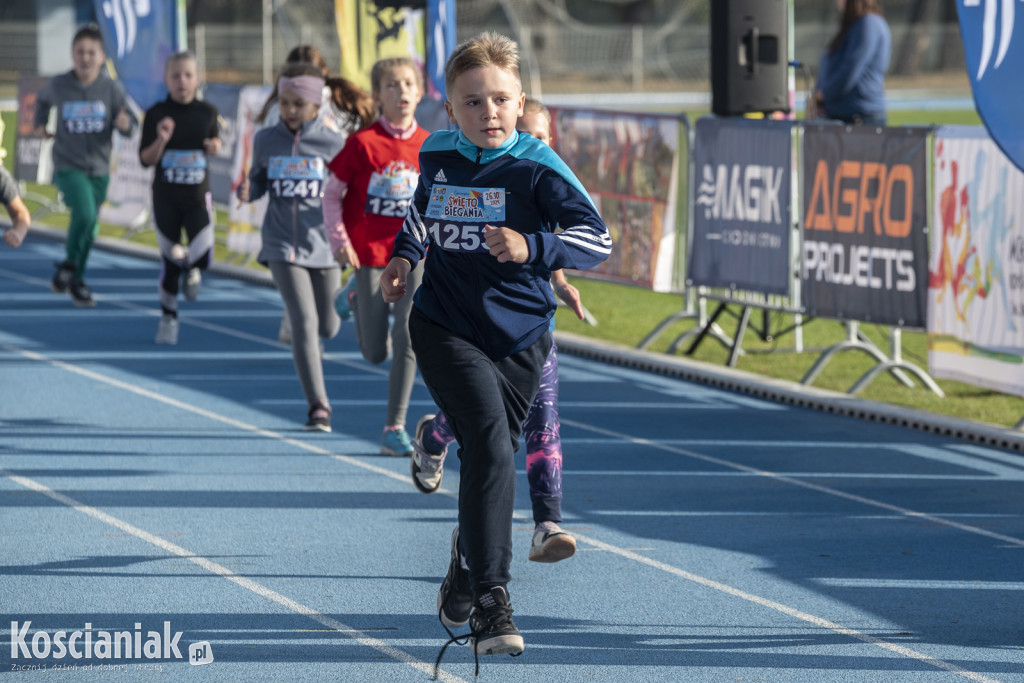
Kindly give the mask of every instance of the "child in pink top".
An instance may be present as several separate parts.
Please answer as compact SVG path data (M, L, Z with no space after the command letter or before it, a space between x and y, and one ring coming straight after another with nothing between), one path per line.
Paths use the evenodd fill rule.
M408 319L413 297L407 297L392 307L381 297L379 279L390 258L395 238L403 223L419 177L418 150L429 133L417 125L414 114L423 92L422 73L409 57L379 59L371 71L372 97L381 116L374 124L350 136L342 150L328 165L332 174L325 188L323 203L324 222L335 259L344 267L351 265L356 270L347 287L339 293L337 304L341 311L351 301L361 351L367 362L382 364L393 349L386 420L381 442L381 453L396 456L410 456L413 448L405 426L408 404L416 373L416 360L409 341ZM409 275L410 292L418 287L422 274L422 265ZM389 313L393 313L393 326L389 328Z

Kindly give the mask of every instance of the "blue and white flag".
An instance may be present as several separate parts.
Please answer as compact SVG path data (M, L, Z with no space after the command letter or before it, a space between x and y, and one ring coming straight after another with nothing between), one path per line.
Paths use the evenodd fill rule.
M163 80L165 62L168 56L184 47L180 34L178 0L94 0L95 9L107 56L113 63L117 76L135 103L143 110L164 99L167 93Z
M445 99L445 88L444 69L447 58L456 46L456 16L454 0L429 0L427 8L426 72L429 82L428 95Z
M1024 15L1018 30L1017 14L1024 14L1024 0L957 0L957 7L967 66L977 110L991 136L1000 148L1017 167L1024 170L1024 90L1021 86L1021 75L1024 70Z

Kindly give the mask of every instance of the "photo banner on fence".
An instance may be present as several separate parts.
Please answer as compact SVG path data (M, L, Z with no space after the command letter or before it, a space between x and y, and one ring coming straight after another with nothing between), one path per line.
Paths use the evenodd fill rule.
M100 221L126 227L137 227L145 224L151 214L152 202L152 186L154 169L143 167L139 158L139 149L141 141L141 126L137 126L131 136L126 138L118 133L112 135L111 165L110 180L106 200L101 208ZM130 99L128 104L133 110L136 117L140 119L144 115Z
M924 329L927 298L927 182L926 163L929 128L885 128L811 124L805 127L803 137L803 230L802 299L807 315Z
M929 310L928 335L930 372L936 377L953 379L1014 395L1024 395L1024 174L1006 157L982 127L950 127L940 128L936 137L933 176L933 211L937 224L932 232L928 298Z
M218 110L218 125L221 148L218 154L210 158L208 164L211 195L214 202L226 206L232 204L233 178L233 162L237 146L239 129L238 114L241 85L225 84L213 83L205 88L204 100Z
M231 178L231 199L228 204L229 208L229 221L226 245L228 249L235 252L256 255L261 249L261 227L268 200L267 195L255 202L241 203L234 198L237 188L248 174L251 166L253 138L259 127L255 120L272 91L272 86L244 86L240 89L235 120L237 133L234 151Z
M552 107L552 147L575 173L592 198L608 228L615 246L609 259L585 274L600 279L642 285L659 292L675 291L675 250L681 239L676 233L685 229L680 209L680 165L687 162L680 154L680 141L684 138L681 119L673 116L597 112L588 110Z
M29 182L49 184L52 178L52 140L34 134L34 117L38 93L48 81L48 77L23 75L18 78L17 99L18 97L17 136L15 151L14 175L17 179Z
M788 295L790 282L790 237L792 223L790 205L792 166L792 122L781 121L704 117L697 121L694 148L695 191L692 232L686 279L694 285Z

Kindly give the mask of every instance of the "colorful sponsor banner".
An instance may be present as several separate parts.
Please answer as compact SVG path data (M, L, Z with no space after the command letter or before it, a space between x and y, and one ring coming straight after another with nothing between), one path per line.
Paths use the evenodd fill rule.
M235 139L231 177L231 197L229 201L229 221L226 243L228 249L235 252L257 255L261 248L261 227L268 200L268 194L255 202L242 203L234 198L237 188L248 174L251 166L253 138L259 127L255 120L272 91L272 86L245 86L240 89L235 120L237 133Z
M38 76L18 76L18 93L17 136L15 154L14 176L21 181L49 184L52 178L52 159L51 155L52 141L42 136L35 135L33 131L37 94L48 81L48 77Z
M593 199L611 234L614 244L611 257L586 275L608 280L642 285L660 292L676 291L675 252L678 236L685 226L684 217L680 215L679 173L686 156L680 156L680 142L685 139L679 117L601 112L553 107L553 148L576 174Z
M803 305L809 315L917 328L925 327L927 284L927 142L930 129L908 127L879 129L866 126L806 125L803 137L803 228L802 291Z
M144 224L150 215L152 203L152 186L154 169L143 167L139 158L139 150L141 139L141 126L137 126L133 134L127 138L115 132L112 137L110 181L106 201L101 209L100 220L125 227L136 227ZM132 108L136 117L141 118L143 114L130 99L129 104Z
M1024 6L1013 0L957 0L957 7L967 69L977 109L990 135L1017 168L1024 169L1024 128L1020 125L1024 113L1024 90L1020 86L1020 75L1024 67L1024 30L1017 28L1016 13L1024 13Z
M240 127L237 119L241 86L230 84L210 84L205 88L204 100L216 108L219 116L218 121L221 149L218 155L209 158L209 174L211 195L214 202L223 205L232 203L232 184L233 158L235 154Z
M691 243L686 278L695 285L788 295L790 282L790 237L792 222L790 208L792 165L792 123L784 121L705 117L697 121L694 154L695 192Z
M929 367L933 376L959 380L1009 394L1024 395L1024 174L1005 156L982 127L942 127L936 136L933 177L933 213L938 224L932 232L929 270L928 313Z
M335 0L335 16L340 45L341 65L341 76L370 91L370 74L373 64L380 58L398 56L411 56L422 66L426 57L424 24L425 11L391 6L371 0Z
M112 62L118 78L124 85L127 92L143 111L166 97L167 91L163 82L164 65L168 56L182 48L179 33L179 9L177 0L94 0L95 11L108 59Z

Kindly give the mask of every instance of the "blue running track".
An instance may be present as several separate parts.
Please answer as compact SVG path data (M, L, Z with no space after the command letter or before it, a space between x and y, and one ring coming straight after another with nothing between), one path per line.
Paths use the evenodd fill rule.
M172 348L153 344L158 316L155 261L94 250L87 278L99 301L96 309L80 310L48 287L63 246L33 233L19 251L0 247L0 679L52 681L428 681L445 635L434 609L457 509L457 460L451 457L441 492L425 497L410 484L407 460L377 455L385 406L387 370L362 361L350 322L326 348L326 375L335 413L333 434L303 432L306 409L288 348L276 341L282 306L274 289L216 274L207 275L198 302L182 302L180 343ZM1024 681L1024 462L1018 454L931 434L796 407L563 353L560 364L566 527L579 538L578 554L552 566L526 561L532 525L521 452L510 593L527 649L521 657L481 657L480 681L609 683L698 681L875 682ZM473 658L466 647L452 646L439 674L443 681L473 681ZM122 632L120 658L102 659L101 632ZM409 421L434 409L424 386L415 387ZM59 631L62 648L76 630L79 659L55 656ZM189 646L214 657L207 665L189 665ZM126 659L128 642L137 635L150 649Z

